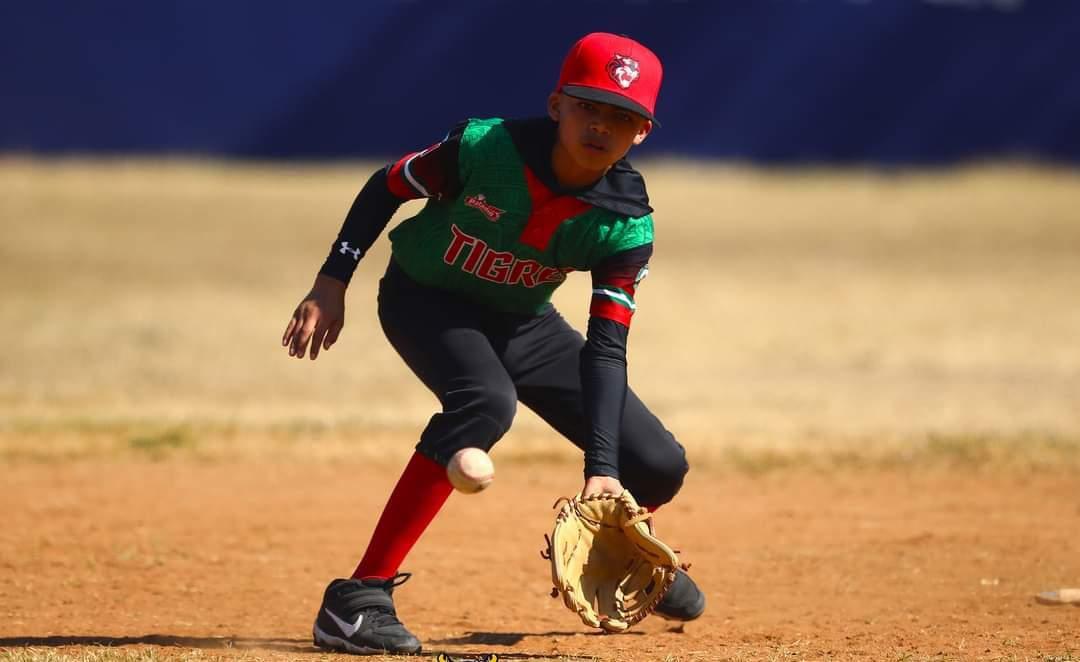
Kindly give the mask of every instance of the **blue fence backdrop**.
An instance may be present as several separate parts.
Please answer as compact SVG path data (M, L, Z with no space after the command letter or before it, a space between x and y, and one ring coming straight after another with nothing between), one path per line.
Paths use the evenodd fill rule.
M460 117L538 115L567 48L580 34L597 29L624 33L648 43L663 59L667 73L657 112L664 125L640 151L776 162L935 163L1014 156L1080 163L1080 3L1073 0L532 0L393 1L329 0L303 3L266 0L41 0L0 3L0 151L43 153L169 153L298 158L389 156L432 142Z

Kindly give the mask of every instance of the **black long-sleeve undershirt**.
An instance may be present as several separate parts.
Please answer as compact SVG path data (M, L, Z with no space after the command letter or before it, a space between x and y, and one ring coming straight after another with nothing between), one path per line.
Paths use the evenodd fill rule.
M627 389L627 368L626 351L629 328L611 320L594 316L589 318L586 342L581 351L579 366L582 387L583 407L591 428L591 437L585 453L585 476L602 476L619 477L618 464L619 437Z
M384 167L373 174L358 194L351 207L344 221L336 239L319 273L332 277L348 284L359 261L363 257L383 231L391 218L404 201L390 192L387 183L387 172Z

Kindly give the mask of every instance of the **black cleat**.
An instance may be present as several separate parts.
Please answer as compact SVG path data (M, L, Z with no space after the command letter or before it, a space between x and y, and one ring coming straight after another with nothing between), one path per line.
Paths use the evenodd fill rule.
M417 654L421 652L421 642L398 620L392 598L393 590L411 577L410 573L400 573L388 579L335 579L328 585L313 627L314 644L320 648L359 655L367 655L391 653Z
M695 620L705 611L705 596L696 584L684 570L680 569L676 573L676 578L656 608L655 613L668 620L685 622Z

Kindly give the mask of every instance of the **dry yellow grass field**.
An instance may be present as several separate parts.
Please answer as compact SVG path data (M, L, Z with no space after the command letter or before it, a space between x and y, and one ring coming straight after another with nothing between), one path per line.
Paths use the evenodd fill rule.
M645 163L659 233L650 277L643 285L631 340L631 384L690 448L867 449L945 439L1076 442L1080 429L1080 174L1027 167L987 167L918 173L749 169L695 163ZM374 291L389 250L384 236L363 263L349 291L346 328L338 345L316 362L291 360L277 343L286 320L312 279L351 201L374 164L270 166L202 162L9 160L0 160L0 308L5 359L0 360L0 428L8 448L56 448L137 435L220 438L239 447L251 431L261 439L345 439L351 453L380 448L364 440L416 435L436 405L383 340L374 312ZM500 452L563 452L538 420L523 412ZM556 297L562 312L580 327L587 307L587 276L575 275Z

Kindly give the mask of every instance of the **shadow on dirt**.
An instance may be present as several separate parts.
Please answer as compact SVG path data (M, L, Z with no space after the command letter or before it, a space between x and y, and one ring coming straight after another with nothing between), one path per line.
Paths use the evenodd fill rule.
M199 637L158 634L149 634L141 636L121 637L95 636L70 636L16 637L0 638L0 648L7 647L115 646L146 645L184 647L204 649L246 649L250 648L274 650L295 653L322 653L312 645L311 638L262 638L224 637Z
M461 662L486 659L491 655L496 655L498 660L554 660L567 661L578 660L595 662L596 658L592 656L577 656L565 654L519 653L461 652L446 653L448 660ZM435 652L430 654L438 657L439 653ZM423 655L429 655L426 650Z
M312 645L310 638L249 638L227 637L199 637L153 634L134 637L79 636L16 637L0 638L0 648L34 647L93 646L117 647L121 646L146 645L203 649L257 649L281 651L293 654L325 654ZM507 633L472 632L462 637L431 641L431 644L513 645L529 637L582 635L579 632ZM497 658L507 660L560 659L558 660L578 659L564 654L553 655L530 653L500 653ZM450 659L482 659L487 653L469 653L453 652ZM580 659L594 659L589 657Z
M555 631L526 633L518 632L468 632L464 636L433 640L429 641L431 644L454 645L487 645L510 646L516 645L528 637L583 636L605 636L604 632L597 630L593 632L571 631ZM640 635L645 633L633 631L619 634L620 637Z

